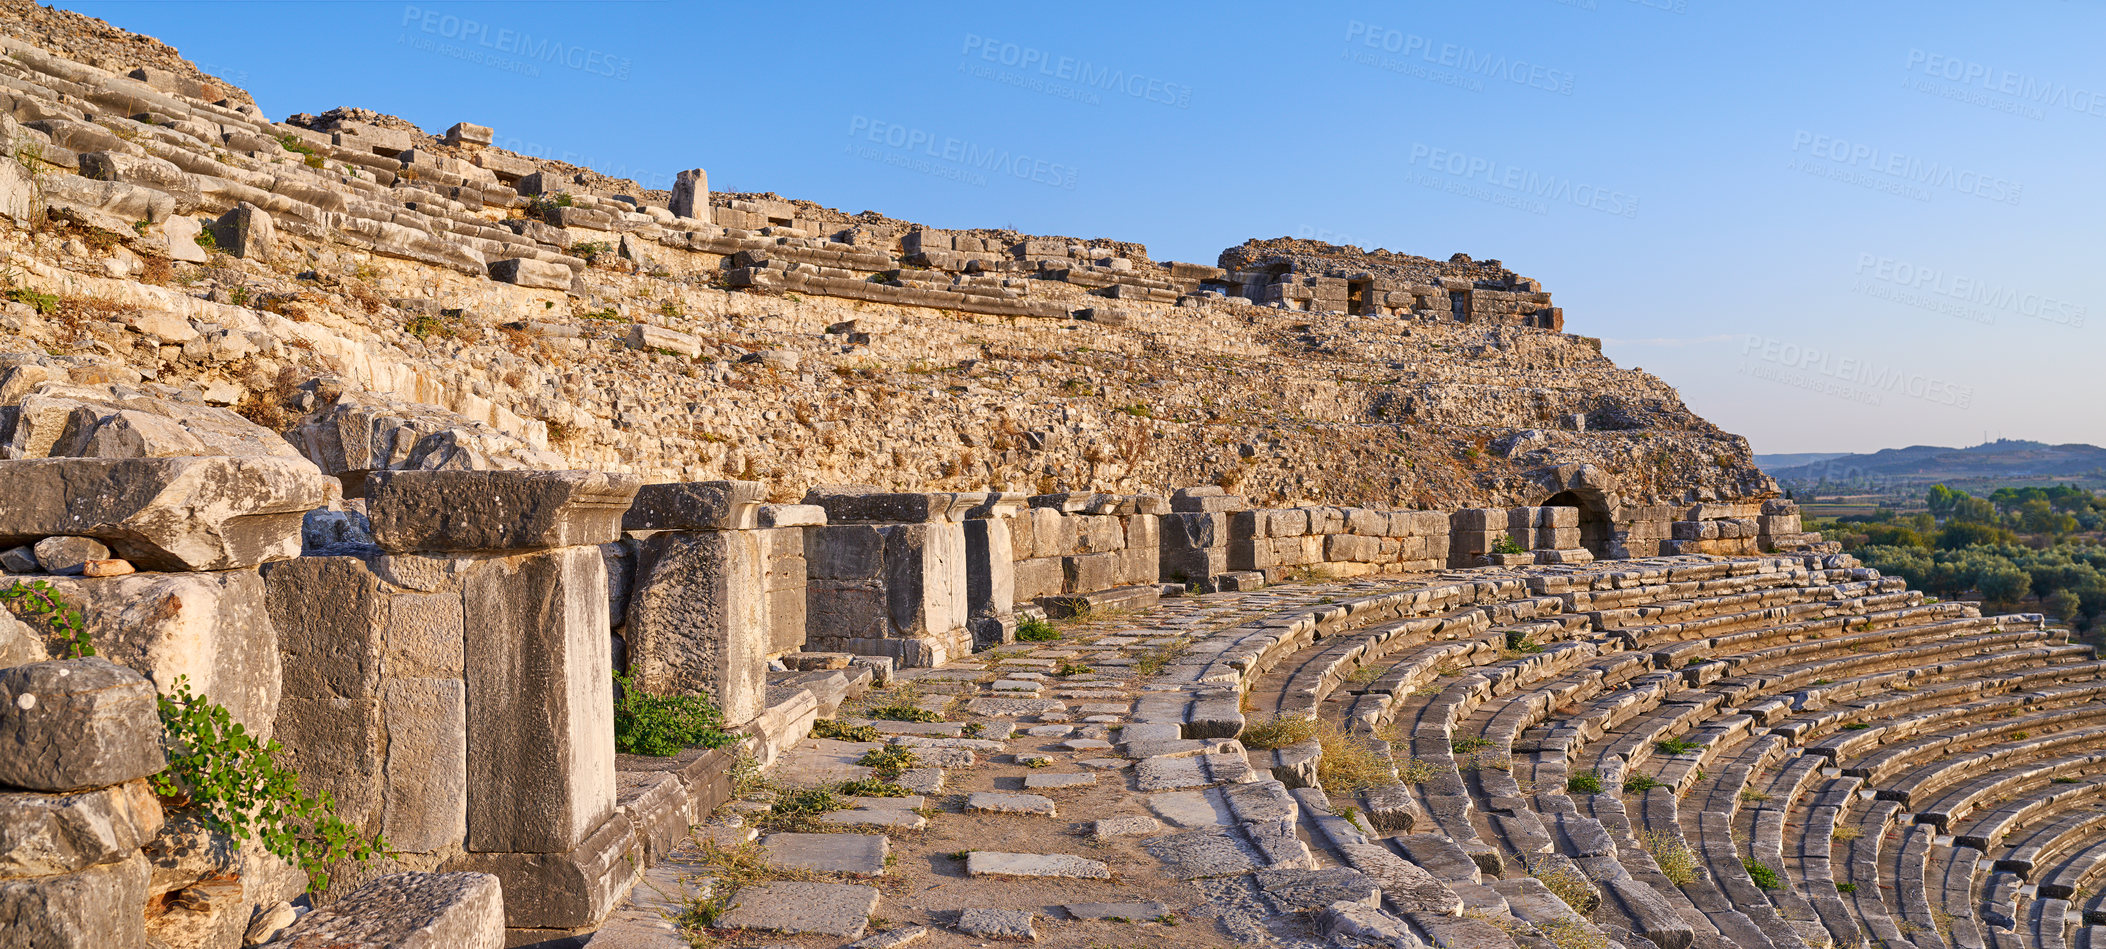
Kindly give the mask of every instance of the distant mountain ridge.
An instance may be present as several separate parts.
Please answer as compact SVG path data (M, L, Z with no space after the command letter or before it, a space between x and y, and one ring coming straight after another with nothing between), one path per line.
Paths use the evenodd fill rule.
M1915 446L1863 454L1757 456L1757 464L1783 484L1862 483L1897 486L1964 481L2106 480L2106 448L2078 443L2055 445L2025 440L2000 440L1966 448Z

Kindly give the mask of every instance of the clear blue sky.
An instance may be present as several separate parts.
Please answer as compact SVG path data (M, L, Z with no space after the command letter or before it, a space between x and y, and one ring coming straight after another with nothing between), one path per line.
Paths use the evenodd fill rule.
M434 132L462 119L494 126L499 143L663 185L677 168L705 166L716 190L765 191L928 223L1144 241L1156 258L1206 261L1249 236L1305 235L1438 257L1462 250L1542 280L1566 310L1568 331L1605 338L1611 357L1665 377L1696 410L1769 452L1857 450L2002 437L2106 443L2106 270L2099 260L2106 121L2106 8L2091 0L1788 2L1729 0L1489 0L1402 4L980 5L969 11L903 4L65 2L60 4L169 41L206 68L249 89L272 118L352 104L401 115Z

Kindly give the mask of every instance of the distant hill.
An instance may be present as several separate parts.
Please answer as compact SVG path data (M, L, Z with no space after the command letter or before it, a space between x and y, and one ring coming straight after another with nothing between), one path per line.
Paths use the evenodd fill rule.
M1832 452L1828 453L1797 453L1757 454L1753 457L1759 467L1774 478L1779 470L1813 464L1838 458L1848 457L1850 453L1844 452Z
M2072 482L2095 488L2106 484L2106 448L2085 444L2051 445L2034 441L2000 440L1966 448L1922 446L1883 450L1867 454L1757 456L1758 465L1786 487L1826 484L1833 486L1857 485L1875 492L1906 492L1935 483L1990 487Z

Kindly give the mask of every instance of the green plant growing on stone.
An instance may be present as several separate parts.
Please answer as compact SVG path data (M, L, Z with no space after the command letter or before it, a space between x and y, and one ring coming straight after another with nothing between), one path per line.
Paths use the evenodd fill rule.
M1666 786L1651 776L1641 773L1636 773L1626 777L1621 789L1627 794L1636 793L1643 793L1653 789Z
M1646 831L1641 836L1640 843L1660 868L1663 875L1671 882L1678 886L1686 886L1696 881L1699 865L1697 857L1679 835L1657 831Z
M1766 890L1773 890L1780 889L1782 885L1780 878L1776 871L1767 865L1747 857L1743 862L1743 866L1750 876L1752 881L1760 888Z
M1073 662L1067 659L1062 659L1056 671L1057 676L1065 677L1090 674L1093 670L1090 666Z
M0 602L22 604L15 608L18 613L42 619L52 633L65 640L68 658L82 658L97 655L85 625L84 618L80 610L66 603L48 581L25 581L18 581L0 592Z
M1584 770L1569 776L1567 782L1567 793L1579 793L1594 794L1601 793L1605 787L1598 770Z
M924 723L932 723L945 721L942 713L922 708L903 700L896 700L888 704L869 709L870 718L895 721Z
M917 766L918 760L913 749L902 746L892 745L873 749L865 753L858 761L859 765L870 767L877 776L888 781L896 780L905 770Z
M1525 549L1521 547L1509 536L1501 536L1494 543L1489 553L1503 555L1512 555L1526 553Z
M1701 743L1678 739L1663 739L1654 741L1655 752L1665 755L1678 755L1701 748Z
M1015 638L1022 642L1039 642L1056 641L1062 638L1061 632L1052 624L1044 620L1033 617L1020 620Z
M620 690L615 705L615 736L617 752L658 757L672 756L690 747L717 748L738 741L739 735L724 731L721 710L704 695L659 696L648 694L619 672L613 675Z
M5 296L9 301L22 303L31 307L44 317L56 314L60 300L55 294L41 293L24 288L14 288L6 291Z
M816 739L828 739L857 742L872 742L880 740L881 734L874 725L850 725L835 719L819 719L814 721L809 737Z
M328 865L344 860L364 861L389 852L380 834L367 837L337 815L332 794L309 795L298 788L298 775L280 762L283 750L277 741L259 742L224 707L190 691L186 676L175 679L170 692L157 698L170 767L149 779L156 794L197 812L209 827L240 842L257 841L266 851L296 865L307 874L311 893L329 885Z

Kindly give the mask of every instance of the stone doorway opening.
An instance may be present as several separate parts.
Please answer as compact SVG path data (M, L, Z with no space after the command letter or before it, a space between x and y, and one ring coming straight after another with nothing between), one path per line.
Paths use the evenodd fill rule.
M1578 517L1581 545L1599 559L1609 559L1613 536L1613 521L1605 498L1596 492L1581 490L1567 490L1554 495L1539 504L1543 507L1569 507L1579 509Z

